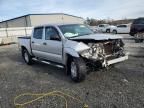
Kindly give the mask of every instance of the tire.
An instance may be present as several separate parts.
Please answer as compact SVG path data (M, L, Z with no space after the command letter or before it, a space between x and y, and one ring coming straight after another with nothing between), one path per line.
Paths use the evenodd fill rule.
M32 63L32 58L28 51L26 50L28 49L23 49L22 52L22 56L26 64L31 65Z
M139 33L137 33L134 35L135 39L135 43L142 43L144 40L144 39L137 39L139 36L138 37Z
M135 43L142 43L143 41L143 39L135 39Z
M117 34L117 30L113 30L113 34Z
M110 29L108 29L107 28L106 33L110 33Z
M82 58L74 58L70 61L70 65L69 63L70 67L70 70L69 68L70 72L70 75L71 79L75 82L80 82L84 80L86 76L86 71L87 73L86 68L86 67L85 63Z

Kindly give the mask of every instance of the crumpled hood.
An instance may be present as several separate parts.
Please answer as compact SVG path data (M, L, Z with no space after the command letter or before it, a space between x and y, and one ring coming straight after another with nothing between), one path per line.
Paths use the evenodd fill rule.
M116 39L122 39L122 37L117 35L107 34L94 34L90 35L86 35L72 38L70 39L83 39L81 40L85 39L83 40L87 39L90 40L88 39L92 40L90 39L97 40L103 40Z
M64 48L71 48L78 52L81 51L88 49L89 49L89 46L85 44L82 42L78 42L70 40L67 40L64 45Z

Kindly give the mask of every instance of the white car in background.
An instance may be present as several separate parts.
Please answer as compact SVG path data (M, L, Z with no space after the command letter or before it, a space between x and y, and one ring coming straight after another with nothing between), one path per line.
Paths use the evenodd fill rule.
M129 33L130 31L130 24L121 24L116 26L112 29L112 31L111 32L115 34L120 33Z
M115 29L115 26L107 24L99 24L99 25L95 27L95 31L100 32L106 33L110 33L113 29L114 27Z
M96 28L95 28L97 32L109 32L109 28L108 30L109 24L98 24L100 25L96 26Z

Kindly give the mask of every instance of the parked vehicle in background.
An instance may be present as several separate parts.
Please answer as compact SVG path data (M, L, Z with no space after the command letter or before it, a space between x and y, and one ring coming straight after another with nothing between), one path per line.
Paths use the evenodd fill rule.
M97 28L95 28L97 32L105 32L110 33L110 27L109 26L111 25L107 24L101 24L97 26L95 27Z
M135 19L132 24L130 30L130 35L133 36L134 36L136 44L137 43L139 43L144 41L144 18L137 18L139 19Z
M119 33L129 33L130 31L130 24L121 24L116 26L112 29L112 33L116 34Z
M124 60L128 59L128 55L125 53L124 48L124 44L122 40L122 37L109 34L94 34L90 29L90 28L85 25L81 24L59 24L55 25L46 25L34 27L33 33L31 37L20 37L19 40L19 46L21 49L22 56L24 60L27 64L31 64L33 59L35 59L45 63L50 63L60 65L66 68L66 74L70 74L72 80L78 82L78 81L82 81L86 76L87 70L89 66L90 68L99 66L102 67L106 67L113 64L124 61Z

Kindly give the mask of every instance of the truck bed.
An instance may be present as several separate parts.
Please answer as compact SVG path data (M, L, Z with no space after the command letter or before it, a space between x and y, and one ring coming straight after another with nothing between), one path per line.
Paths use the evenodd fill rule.
M24 36L26 37L18 37L19 46L21 47L25 47L31 55L31 37Z

